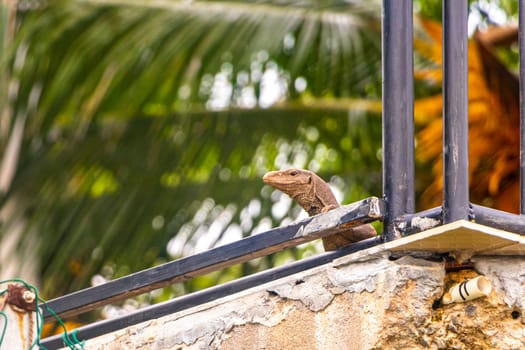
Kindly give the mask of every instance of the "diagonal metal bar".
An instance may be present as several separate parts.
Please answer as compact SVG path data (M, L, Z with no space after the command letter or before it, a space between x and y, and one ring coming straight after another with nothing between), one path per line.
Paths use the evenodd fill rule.
M380 236L355 243L340 250L329 252L271 269L227 283L190 294L162 303L147 307L124 316L87 325L76 330L76 336L80 339L89 339L143 322L177 312L239 292L281 278L325 264L337 258L354 252L372 247L382 243ZM49 350L53 350L63 347L63 341L60 335L43 339L41 344Z
M387 213L385 219L385 239L389 241L401 237L401 232L396 229L394 222L397 217L414 211L414 127L413 110L414 94L413 63L413 9L412 0L401 0L397 1L383 0L382 31L382 54L383 88L382 92L383 116L383 193L387 206Z
M349 205L343 206L323 214L317 215L287 226L278 228L191 256L135 273L106 283L101 285L89 288L49 301L47 305L61 317L68 317L80 314L110 303L119 301L169 285L187 280L203 274L218 270L237 264L326 236L346 231L353 226L374 221L383 218L384 202L376 197L372 197ZM50 314L43 307L44 317L49 318Z
M462 219L468 219L469 211L468 151L468 58L467 33L468 1L443 0L443 121L444 125L443 132L443 155L444 159L443 176L444 186L443 219L444 223L448 223Z

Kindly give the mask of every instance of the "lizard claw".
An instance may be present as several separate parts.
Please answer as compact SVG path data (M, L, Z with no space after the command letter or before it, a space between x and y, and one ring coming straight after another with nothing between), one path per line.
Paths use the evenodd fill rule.
M321 209L321 213L324 213L334 209L338 208L338 206L331 204L333 205L330 205L326 206Z

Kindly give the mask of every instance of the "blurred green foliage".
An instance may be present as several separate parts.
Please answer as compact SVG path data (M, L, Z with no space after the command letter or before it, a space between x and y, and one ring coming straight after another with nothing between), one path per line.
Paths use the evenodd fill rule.
M15 164L2 163L1 177L15 169L7 187L0 190L0 210L18 213L2 218L1 237L22 233L16 246L25 263L35 265L44 295L49 298L89 286L99 280L111 279L287 223L305 214L282 194L262 185L261 177L266 171L291 166L310 168L330 182L344 204L381 193L381 51L380 1L204 1L187 2L51 1L44 3L33 1L18 2L17 31L2 56L4 110L1 119L0 147L15 159ZM320 244L313 243L195 279L143 297L142 301L162 300L319 252ZM418 1L415 5L421 15L437 18L441 1ZM418 96L436 90L435 85L416 85ZM498 5L512 13L517 12L513 1L503 1ZM5 10L2 28L7 27Z

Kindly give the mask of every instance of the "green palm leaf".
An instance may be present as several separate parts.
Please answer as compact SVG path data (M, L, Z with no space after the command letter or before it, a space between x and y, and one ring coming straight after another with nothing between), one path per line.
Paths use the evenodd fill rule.
M376 2L219 2L114 2L72 1L54 2L35 10L19 12L17 33L2 62L10 80L9 115L2 120L10 129L0 141L4 150L15 137L15 124L24 125L17 158L16 172L2 194L2 208L12 205L23 217L24 234L19 246L38 240L38 259L45 293L49 296L85 287L93 274L103 271L108 276L118 276L172 258L165 249L171 238L187 233L185 254L192 251L200 234L216 222L223 221L208 247L218 243L231 224L245 222L241 232L246 235L271 215L272 200L260 181L261 174L281 164L276 158L320 168L322 175L342 174L348 182L348 201L378 190L380 119L366 117L366 111L378 117L380 85L380 10ZM249 226L244 209L256 197L262 208L253 215ZM11 218L3 223L2 236L14 230L16 221ZM272 218L272 226L279 225L279 219Z

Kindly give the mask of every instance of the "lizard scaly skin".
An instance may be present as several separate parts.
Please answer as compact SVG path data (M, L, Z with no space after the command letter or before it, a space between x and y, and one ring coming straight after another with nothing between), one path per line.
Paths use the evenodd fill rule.
M280 171L271 171L264 175L263 181L267 184L287 194L293 199L311 216L319 214L339 207L340 206L327 183L314 173L307 170L293 168ZM345 232L322 238L325 251L334 250L364 239L376 236L376 230L369 224L366 224L354 227Z

